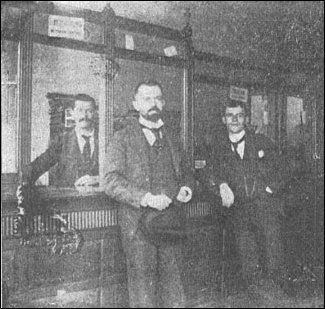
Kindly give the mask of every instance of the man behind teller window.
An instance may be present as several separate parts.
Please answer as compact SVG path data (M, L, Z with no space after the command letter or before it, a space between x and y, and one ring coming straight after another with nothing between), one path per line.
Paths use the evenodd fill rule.
M98 170L98 133L95 127L95 122L96 104L94 99L88 95L84 94L79 94L74 97L74 105L71 114L75 122L75 127L61 135L57 136L50 144L49 148L31 163L23 169L23 183L33 184L42 174L46 172L52 167L56 166L54 181L54 185L63 187L82 186L93 186L98 185L99 181Z

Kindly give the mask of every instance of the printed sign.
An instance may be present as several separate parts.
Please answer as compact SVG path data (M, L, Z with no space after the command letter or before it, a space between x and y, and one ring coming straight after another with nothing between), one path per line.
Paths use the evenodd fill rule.
M52 37L57 37L68 38L78 40L84 40L84 19L82 18L67 17L65 16L50 15L48 21L49 25L48 30L48 35Z
M193 161L195 162L195 169L200 169L205 167L206 165L206 161L204 160L197 160Z
M240 101L246 103L247 103L248 99L248 89L236 87L234 86L230 86L230 99Z

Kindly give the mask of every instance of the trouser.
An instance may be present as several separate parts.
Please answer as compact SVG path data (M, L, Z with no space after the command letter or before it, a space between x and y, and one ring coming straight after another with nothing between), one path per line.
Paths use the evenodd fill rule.
M260 257L264 255L264 263L266 270L269 275L283 271L283 251L281 237L281 223L279 214L271 201L263 200L256 200L249 203L233 205L234 209L232 215L234 222L234 232L240 260L241 261L243 277L248 280L254 280L254 276L257 269L257 265L260 265Z
M127 263L127 274L129 297L129 304L131 308L143 308L164 307L168 308L181 307L185 307L185 296L181 278L181 274L178 265L181 261L182 257L180 247L176 246L165 246L157 247L148 242L139 229L128 229L126 222L120 222L122 233L122 241Z

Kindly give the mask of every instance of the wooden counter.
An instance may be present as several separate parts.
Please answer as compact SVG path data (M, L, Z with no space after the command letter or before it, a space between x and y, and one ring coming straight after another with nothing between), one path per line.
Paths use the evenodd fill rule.
M15 198L11 195L3 199L2 206L2 277L9 290L9 303L17 307L25 307L29 305L39 307L128 307L128 297L126 279L126 264L121 242L117 216L118 203L110 199L102 192L78 192L73 189L39 188L40 200L46 207L58 210L67 220L70 226L80 231L84 239L81 251L71 255L54 255L47 246L37 243L21 247L19 239L14 238L13 227L16 204ZM184 285L189 299L198 297L200 293L209 294L211 288L217 288L220 280L220 261L221 257L220 230L213 217L213 208L208 202L194 202L184 205L186 212L191 236L183 245L185 260L182 270L184 277ZM35 215L33 219L32 228L35 234L34 238L40 237L44 231L44 226L51 233L51 220L44 215Z

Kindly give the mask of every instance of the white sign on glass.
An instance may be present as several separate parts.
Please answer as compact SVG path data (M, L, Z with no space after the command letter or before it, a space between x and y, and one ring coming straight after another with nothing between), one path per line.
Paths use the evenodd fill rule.
M240 101L246 103L247 103L248 99L248 89L236 87L234 86L230 86L230 99Z
M50 15L48 21L48 35L52 37L56 37L67 38L78 40L84 40L84 19L82 18L68 17L64 16Z
M125 37L125 48L129 50L133 50L135 49L134 40L132 35L126 34Z
M164 52L167 57L172 57L177 55L177 50L175 46L171 46L164 48Z

